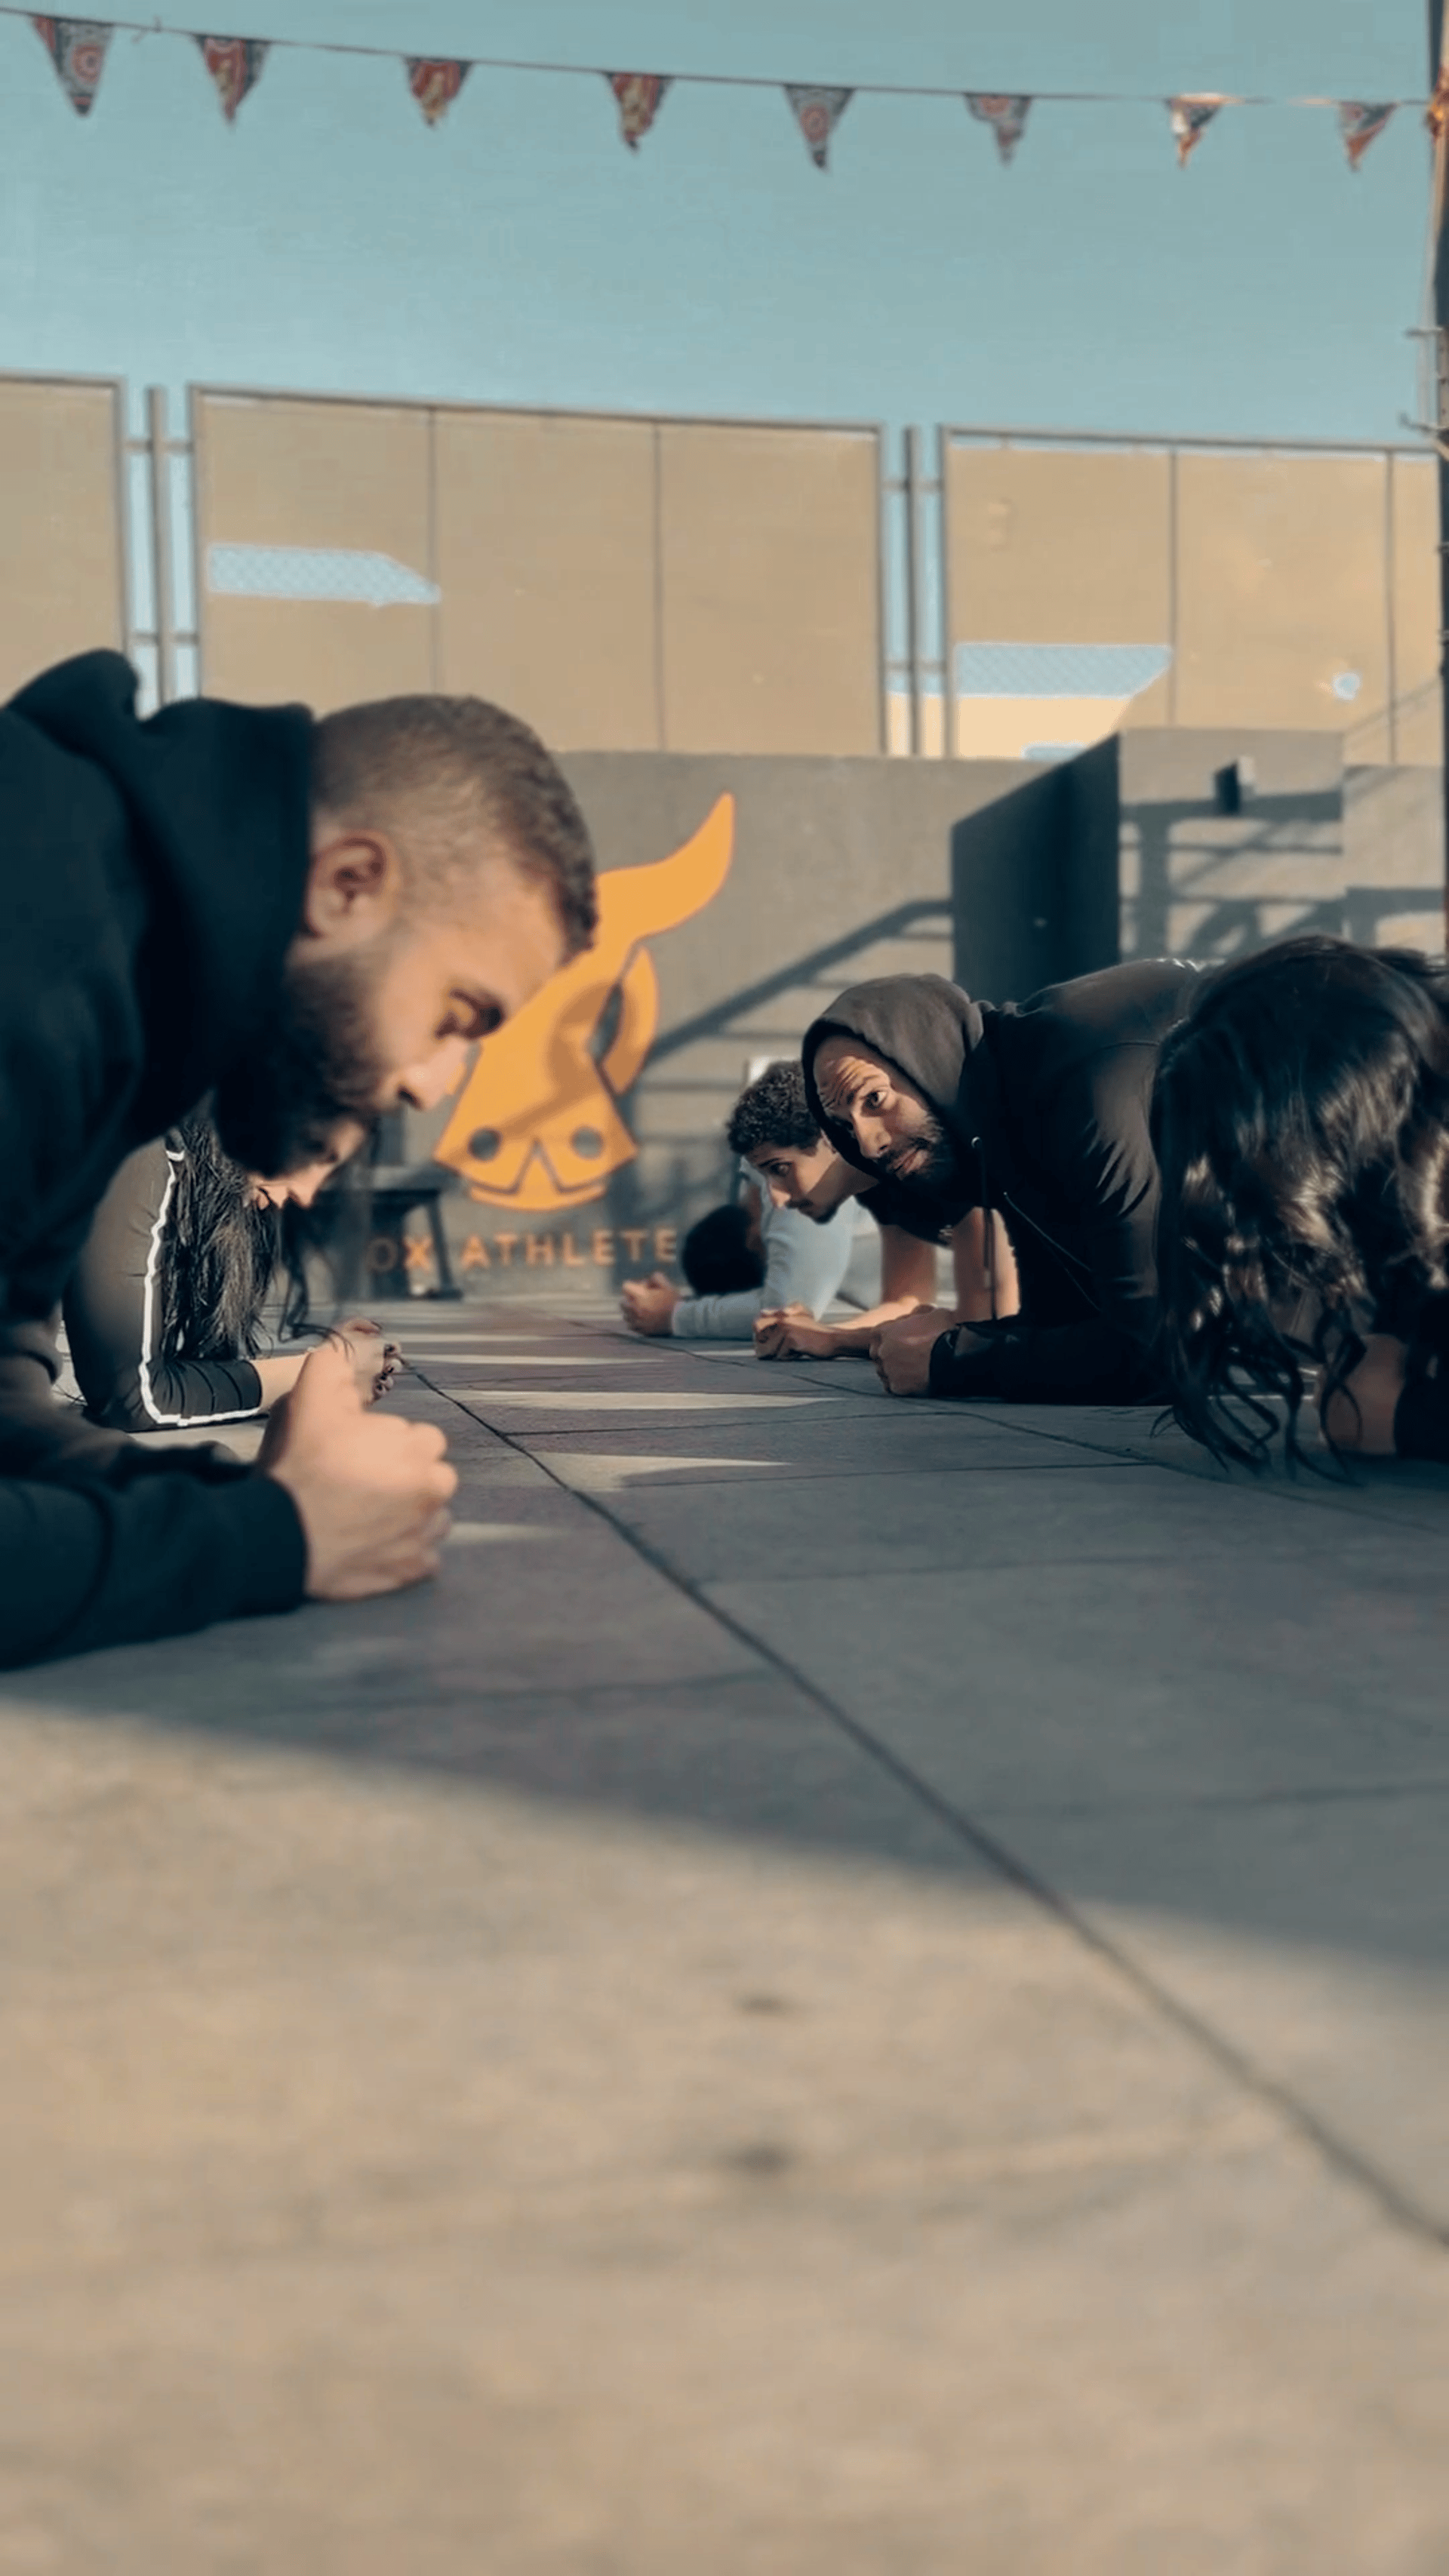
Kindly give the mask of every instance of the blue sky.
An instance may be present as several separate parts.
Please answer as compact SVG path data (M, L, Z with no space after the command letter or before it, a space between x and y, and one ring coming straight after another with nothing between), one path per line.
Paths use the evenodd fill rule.
M29 24L0 19L0 366L124 373L136 383L194 381L635 409L1296 437L1393 438L1412 399L1428 171L1421 118L1405 110L1351 177L1327 112L1227 109L1179 174L1160 106L1039 107L1010 171L957 99L857 98L840 127L828 177L813 170L778 93L678 87L637 156L622 149L603 82L476 71L441 129L427 131L394 64L277 52L229 131L192 45L173 38L115 39L96 111L83 123L66 106ZM1097 0L995 0L717 0L691 9L645 0L257 0L224 30L615 66L998 89L1231 89L1376 98L1424 91L1423 14L1415 0Z

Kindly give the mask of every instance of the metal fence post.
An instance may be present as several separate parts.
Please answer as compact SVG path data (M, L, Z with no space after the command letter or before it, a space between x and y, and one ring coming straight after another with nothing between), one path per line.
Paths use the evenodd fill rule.
M147 442L150 489L152 556L158 701L165 706L178 696L178 637L176 617L174 547L171 508L171 477L167 394L163 387L151 386L147 394Z
M955 675L954 612L951 571L951 528L949 482L951 450L950 432L945 425L938 425L936 435L937 449L939 570L938 576L942 693L942 757L953 758L957 755L958 739Z
M920 757L924 747L923 735L921 625L921 573L919 539L920 481L918 429L913 424L905 430L904 467L904 496L906 519L905 575L907 631L906 637L909 699L909 746L912 757Z

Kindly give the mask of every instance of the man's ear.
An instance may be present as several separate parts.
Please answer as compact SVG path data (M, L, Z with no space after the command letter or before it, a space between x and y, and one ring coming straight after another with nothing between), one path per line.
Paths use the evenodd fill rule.
M340 950L364 944L390 926L396 915L403 890L403 871L397 850L386 834L334 826L323 817L315 834L298 935Z

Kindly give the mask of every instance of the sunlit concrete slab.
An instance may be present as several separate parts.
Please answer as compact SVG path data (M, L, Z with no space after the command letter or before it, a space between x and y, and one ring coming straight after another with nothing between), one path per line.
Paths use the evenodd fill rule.
M448 1532L445 1544L454 1548L471 1545L506 1543L518 1540L532 1540L545 1538L549 1534L535 1523L515 1521L484 1521L455 1517Z
M655 1365L646 1353L602 1351L589 1354L545 1352L538 1345L529 1350L493 1350L486 1346L466 1345L435 1349L421 1343L410 1354L410 1366L423 1375L433 1368L465 1366L474 1371L485 1366L508 1372L546 1368L547 1373Z
M1432 2403L1449 2358L1439 2261L1111 1970L878 1780L869 1792L883 1853L841 1863L757 1835L745 1802L726 1838L551 1800L123 1726L59 1728L14 1715L0 1735L9 2084L4 2315L8 2531L35 2563L184 2570L233 2560L282 2570L453 2571L492 2568L776 2566L868 2576L887 2564L1014 2571L1257 2563L1330 2569L1429 2567L1449 2528L1449 2475ZM852 1758L817 1755L811 1789Z
M778 1473L782 1462L757 1457L725 1456L656 1455L638 1451L608 1452L558 1446L539 1451L538 1464L573 1490L586 1493L619 1492L645 1484L728 1481L733 1477ZM648 1536L631 1515L622 1515L626 1526ZM678 1525L671 1513L671 1526Z
M1393 1764L1380 1762L1374 1787L1312 1797L1275 1796L988 1819L1171 1997L1210 2026L1449 2238L1449 1909L1445 1897L1445 1854L1449 1844L1449 1763L1442 1751L1419 1778L1395 1778Z
M270 2576L959 2576L1436 2576L1449 2562L1449 1880L1449 1750L1440 1612L1449 1481L1393 1469L1333 1489L1218 1477L1151 1413L900 1404L861 1365L770 1372L742 1352L631 1345L604 1316L435 1309L390 1405L446 1428L461 1484L440 1580L411 1594L12 1674L0 1688L0 2392L0 2566L172 2576L254 2567Z

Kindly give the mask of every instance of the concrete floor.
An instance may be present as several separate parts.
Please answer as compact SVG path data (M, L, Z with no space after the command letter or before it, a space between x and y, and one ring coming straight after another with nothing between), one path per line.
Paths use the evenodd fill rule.
M12 1675L0 1701L0 2570L142 2576L1418 2576L1449 2571L1449 1709L1444 1692L1449 1471L1389 1466L1345 1486L1229 1483L1147 1416L891 1404L864 1365L764 1370L743 1353L631 1342L602 1320L431 1308L417 1318L406 1407L447 1423L463 1484L445 1575L430 1592Z

